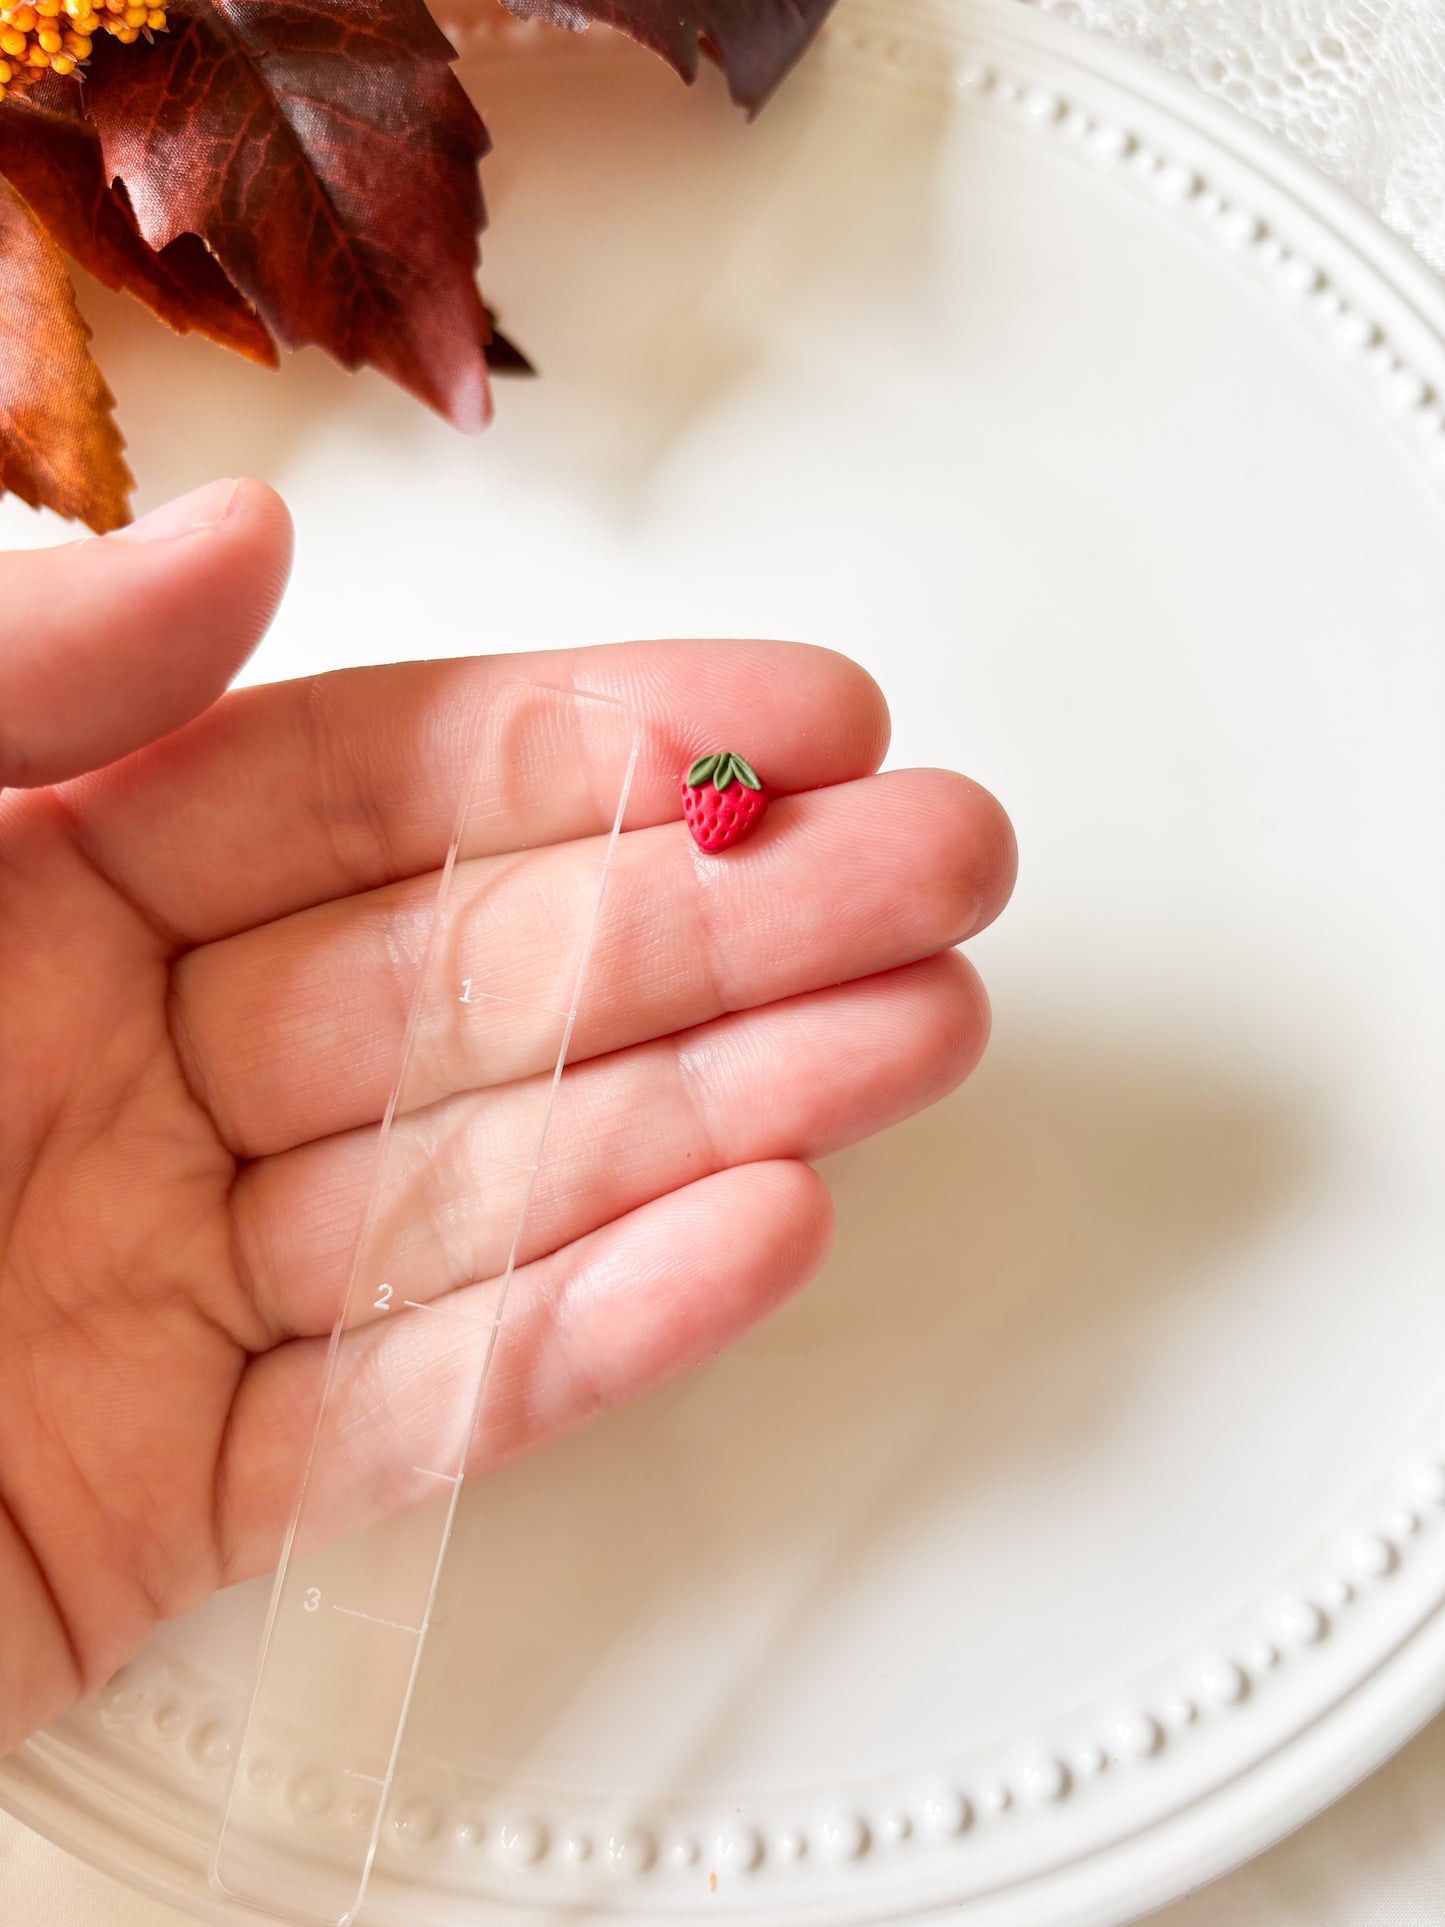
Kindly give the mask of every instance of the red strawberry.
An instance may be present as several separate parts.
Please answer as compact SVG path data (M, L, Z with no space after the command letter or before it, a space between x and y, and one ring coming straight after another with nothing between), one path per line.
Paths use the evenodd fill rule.
M751 766L734 752L711 752L695 760L680 783L685 817L696 845L706 853L717 854L742 838L763 817L768 801Z

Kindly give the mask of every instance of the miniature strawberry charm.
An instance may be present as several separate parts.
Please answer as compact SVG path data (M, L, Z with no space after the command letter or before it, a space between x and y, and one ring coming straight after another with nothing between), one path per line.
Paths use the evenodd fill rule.
M694 762L680 782L684 814L695 843L706 853L718 854L745 836L763 816L768 802L756 773L742 757L728 750L704 755Z

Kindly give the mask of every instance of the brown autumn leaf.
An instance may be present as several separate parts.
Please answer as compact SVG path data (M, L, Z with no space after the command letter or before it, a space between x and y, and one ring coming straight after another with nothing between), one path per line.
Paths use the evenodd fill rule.
M106 532L129 521L127 498L133 482L123 458L123 442L112 418L113 399L89 353L89 331L77 310L65 262L36 216L14 188L0 178L0 489Z
M267 323L288 347L316 342L348 367L372 364L464 428L480 428L491 411L486 370L531 372L524 356L493 329L474 282L484 211L476 171L488 137L450 69L454 54L421 0L175 0L160 34L137 35L127 23L75 55L76 80L23 71L0 90L0 186L8 178L23 198L7 208L11 276L22 256L35 266L34 301L13 301L0 323L8 357L0 431L0 483L67 513L123 517L123 469L106 391L85 350L86 335L43 231L109 286L126 288L176 327L194 329L260 361L275 362ZM574 28L605 21L655 48L691 81L704 51L724 67L735 99L755 110L792 65L825 17L832 0L507 0L515 10ZM81 329L77 385L59 392L77 368L72 352L19 354L19 315L50 304ZM87 419L97 466L88 497L68 460ZM39 421L56 431L53 445L32 432Z
M489 335L486 356L489 371L492 376L516 376L533 377L537 372L532 362L520 347L500 330L494 312L488 306L486 313Z
M662 55L689 84L696 78L700 49L715 58L726 75L733 100L755 114L799 58L831 9L834 0L503 0L518 18L538 17L576 31L594 22L617 28Z
M263 365L275 367L278 359L274 343L253 308L234 288L196 234L183 234L157 254L141 237L123 189L111 187L105 178L96 131L80 114L78 84L51 80L45 90L0 103L0 174L18 190L54 240L78 264L109 289L128 291L179 333L194 331Z
M148 46L98 42L89 68L85 105L99 132L107 177L123 180L143 239L160 251L188 232L200 235L285 346L319 344L348 368L373 365L463 429L480 430L491 413L484 354L489 329L475 279L483 206L476 165L489 146L483 125L451 70L454 52L420 0L177 0L168 7L169 27Z

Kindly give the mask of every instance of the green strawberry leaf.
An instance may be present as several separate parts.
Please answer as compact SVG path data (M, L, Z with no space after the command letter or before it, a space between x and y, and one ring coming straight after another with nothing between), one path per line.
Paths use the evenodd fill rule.
M731 760L734 772L741 783L746 787L754 791L761 791L761 784L751 766L740 756L731 752Z
M719 753L715 752L699 758L692 764L687 773L686 780L689 787L700 787L708 782L722 759Z
M718 767L713 777L714 787L722 794L736 778L731 753L723 752L720 758Z

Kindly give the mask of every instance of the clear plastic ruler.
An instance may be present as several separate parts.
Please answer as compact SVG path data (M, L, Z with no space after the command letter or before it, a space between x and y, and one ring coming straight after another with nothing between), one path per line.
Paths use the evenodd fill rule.
M452 1526L576 1016L638 747L638 725L628 709L605 700L512 680L496 685L477 719L477 746L419 966L394 1094L382 1124L374 1185L331 1341L310 1451L270 1606L255 1682L212 1869L214 1885L276 1919L318 1927L344 1927L360 1911L384 1820ZM335 1825L298 1826L297 1760L315 1800L337 1815ZM381 1545L368 1526L408 1507Z

